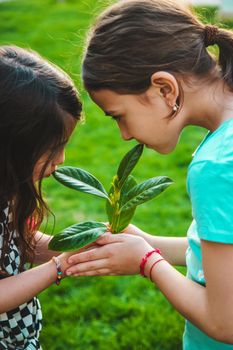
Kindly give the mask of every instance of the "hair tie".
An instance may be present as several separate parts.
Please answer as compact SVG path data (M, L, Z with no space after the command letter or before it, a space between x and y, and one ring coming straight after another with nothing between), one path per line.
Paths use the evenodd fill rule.
M219 28L217 26L213 25L206 25L204 29L204 41L205 47L207 47L216 44L216 42L217 36L219 32Z

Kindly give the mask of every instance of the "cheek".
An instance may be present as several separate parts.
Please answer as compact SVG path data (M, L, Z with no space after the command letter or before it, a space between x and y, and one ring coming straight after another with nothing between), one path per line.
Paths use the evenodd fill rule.
M42 165L39 163L38 165L37 163L34 169L34 174L39 174L42 168Z
M33 181L35 182L39 180L40 169L39 166L35 166L33 173Z
M41 172L45 164L45 162L40 162L35 166L33 174L34 181L38 181L40 177ZM46 177L49 170L51 166L50 162L46 167L46 168L44 172L44 176Z

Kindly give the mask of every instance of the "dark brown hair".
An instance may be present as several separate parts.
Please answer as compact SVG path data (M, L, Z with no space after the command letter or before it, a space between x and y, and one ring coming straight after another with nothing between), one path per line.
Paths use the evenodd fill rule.
M215 42L219 47L219 66L216 60L206 49L206 27L188 8L177 1L172 0L122 0L106 9L99 17L89 36L86 50L83 61L83 76L84 84L87 90L96 90L107 88L119 93L131 93L136 94L146 91L150 86L152 74L158 71L165 70L177 76L187 77L193 75L202 79L222 77L233 91L233 35L231 31L219 28L215 35Z
M48 163L69 138L69 131L79 119L82 107L78 97L76 88L70 78L61 70L46 61L34 52L13 46L1 46L0 51L0 172L0 208L2 214L7 202L14 219L10 225L4 224L4 230L0 264L0 269L4 271L4 259L12 230L15 230L20 250L21 259L20 272L26 260L32 260L34 244L33 238L35 233L49 209L43 199L41 191L41 182ZM37 162L44 153L48 153L48 159L41 172L39 181L36 185L33 180L33 171Z

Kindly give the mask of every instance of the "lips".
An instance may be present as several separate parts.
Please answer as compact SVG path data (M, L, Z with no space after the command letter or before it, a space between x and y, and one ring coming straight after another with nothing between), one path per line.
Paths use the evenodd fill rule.
M51 171L50 175L55 171L56 171L58 167L56 166L54 166Z

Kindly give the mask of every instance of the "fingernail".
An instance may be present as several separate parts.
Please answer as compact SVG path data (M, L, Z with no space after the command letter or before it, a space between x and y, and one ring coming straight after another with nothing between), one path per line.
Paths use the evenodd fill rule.
M73 273L71 271L67 271L66 274L68 276L69 276Z

